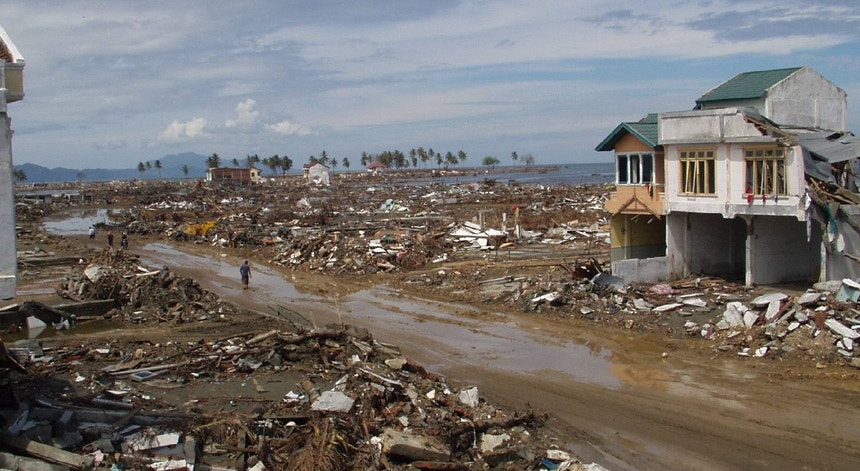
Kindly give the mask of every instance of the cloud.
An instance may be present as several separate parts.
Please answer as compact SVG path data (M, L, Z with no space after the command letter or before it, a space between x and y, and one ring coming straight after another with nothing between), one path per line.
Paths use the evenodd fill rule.
M267 129L276 133L287 135L296 135L303 136L311 134L311 130L307 127L302 125L285 120L277 123L266 125Z
M174 143L185 142L205 135L204 127L208 124L206 120L198 117L183 123L175 120L162 131L158 134L158 141L165 143Z
M259 119L260 112L255 110L256 101L252 99L246 99L235 106L235 118L229 119L225 122L225 126L229 128L240 127L250 127L256 125Z

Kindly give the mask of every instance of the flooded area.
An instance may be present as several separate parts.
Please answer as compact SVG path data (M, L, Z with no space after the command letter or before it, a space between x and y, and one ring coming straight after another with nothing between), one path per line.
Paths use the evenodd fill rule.
M109 209L79 209L57 218L49 218L44 221L43 226L46 232L53 235L70 236L75 236L86 235L91 227L98 225L112 224Z
M536 372L553 372L569 375L579 381L593 382L608 387L619 387L622 381L612 373L611 350L560 339L539 330L525 330L500 315L500 320L473 319L479 308L409 298L382 286L349 294L325 297L301 292L280 272L269 267L256 265L253 272L252 287L249 293L241 289L238 277L238 259L185 253L165 243L151 243L142 248L142 259L152 266L166 264L173 270L199 270L204 266L209 273L208 278L222 297L249 297L269 305L282 304L301 312L312 322L332 322L330 315L322 316L315 310L324 305L340 315L342 322L371 329L383 341L399 344L409 344L420 338L422 343L433 345L426 352L446 352L431 360L421 359L431 370L444 370L446 365L470 365L480 368L494 368L525 374ZM273 311L269 309L260 313L271 315Z

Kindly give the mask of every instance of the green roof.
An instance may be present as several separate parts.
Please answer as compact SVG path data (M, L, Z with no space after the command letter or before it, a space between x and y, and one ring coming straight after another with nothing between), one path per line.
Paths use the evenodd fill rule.
M747 72L739 74L706 93L696 101L697 109L704 103L753 99L764 97L771 87L798 71L801 67Z
M616 127L595 149L601 151L613 150L617 142L627 134L631 134L652 148L655 148L658 144L658 115L655 113L650 113L637 122L623 122Z

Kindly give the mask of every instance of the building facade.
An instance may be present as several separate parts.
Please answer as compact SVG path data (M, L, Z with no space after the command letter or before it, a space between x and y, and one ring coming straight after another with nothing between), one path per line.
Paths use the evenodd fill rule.
M651 282L676 279L698 274L717 275L755 285L830 277L852 270L826 270L835 258L824 242L826 222L809 194L809 176L806 169L811 161L804 137L817 133L845 135L848 95L841 89L809 67L741 73L699 97L693 110L653 114L637 122L620 124L596 149L614 152L616 164L616 189L604 206L611 213L612 271L626 280ZM857 157L852 150L844 153L850 161Z
M7 299L15 296L17 283L17 266L14 180L14 171L12 155L12 135L11 118L8 112L8 104L23 99L24 93L23 71L25 63L23 58L5 31L0 26L0 298Z

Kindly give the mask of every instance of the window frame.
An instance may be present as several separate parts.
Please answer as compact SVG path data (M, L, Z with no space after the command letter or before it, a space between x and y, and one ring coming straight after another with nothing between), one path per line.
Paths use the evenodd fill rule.
M678 154L679 160L679 194L694 196L717 196L717 152L716 148L692 148L690 149L680 149Z
M788 180L787 176L788 168L786 160L786 149L778 146L752 146L743 149L744 165L744 182L745 194L756 196L788 196Z
M633 152L616 154L616 185L646 185L654 183L654 153Z

